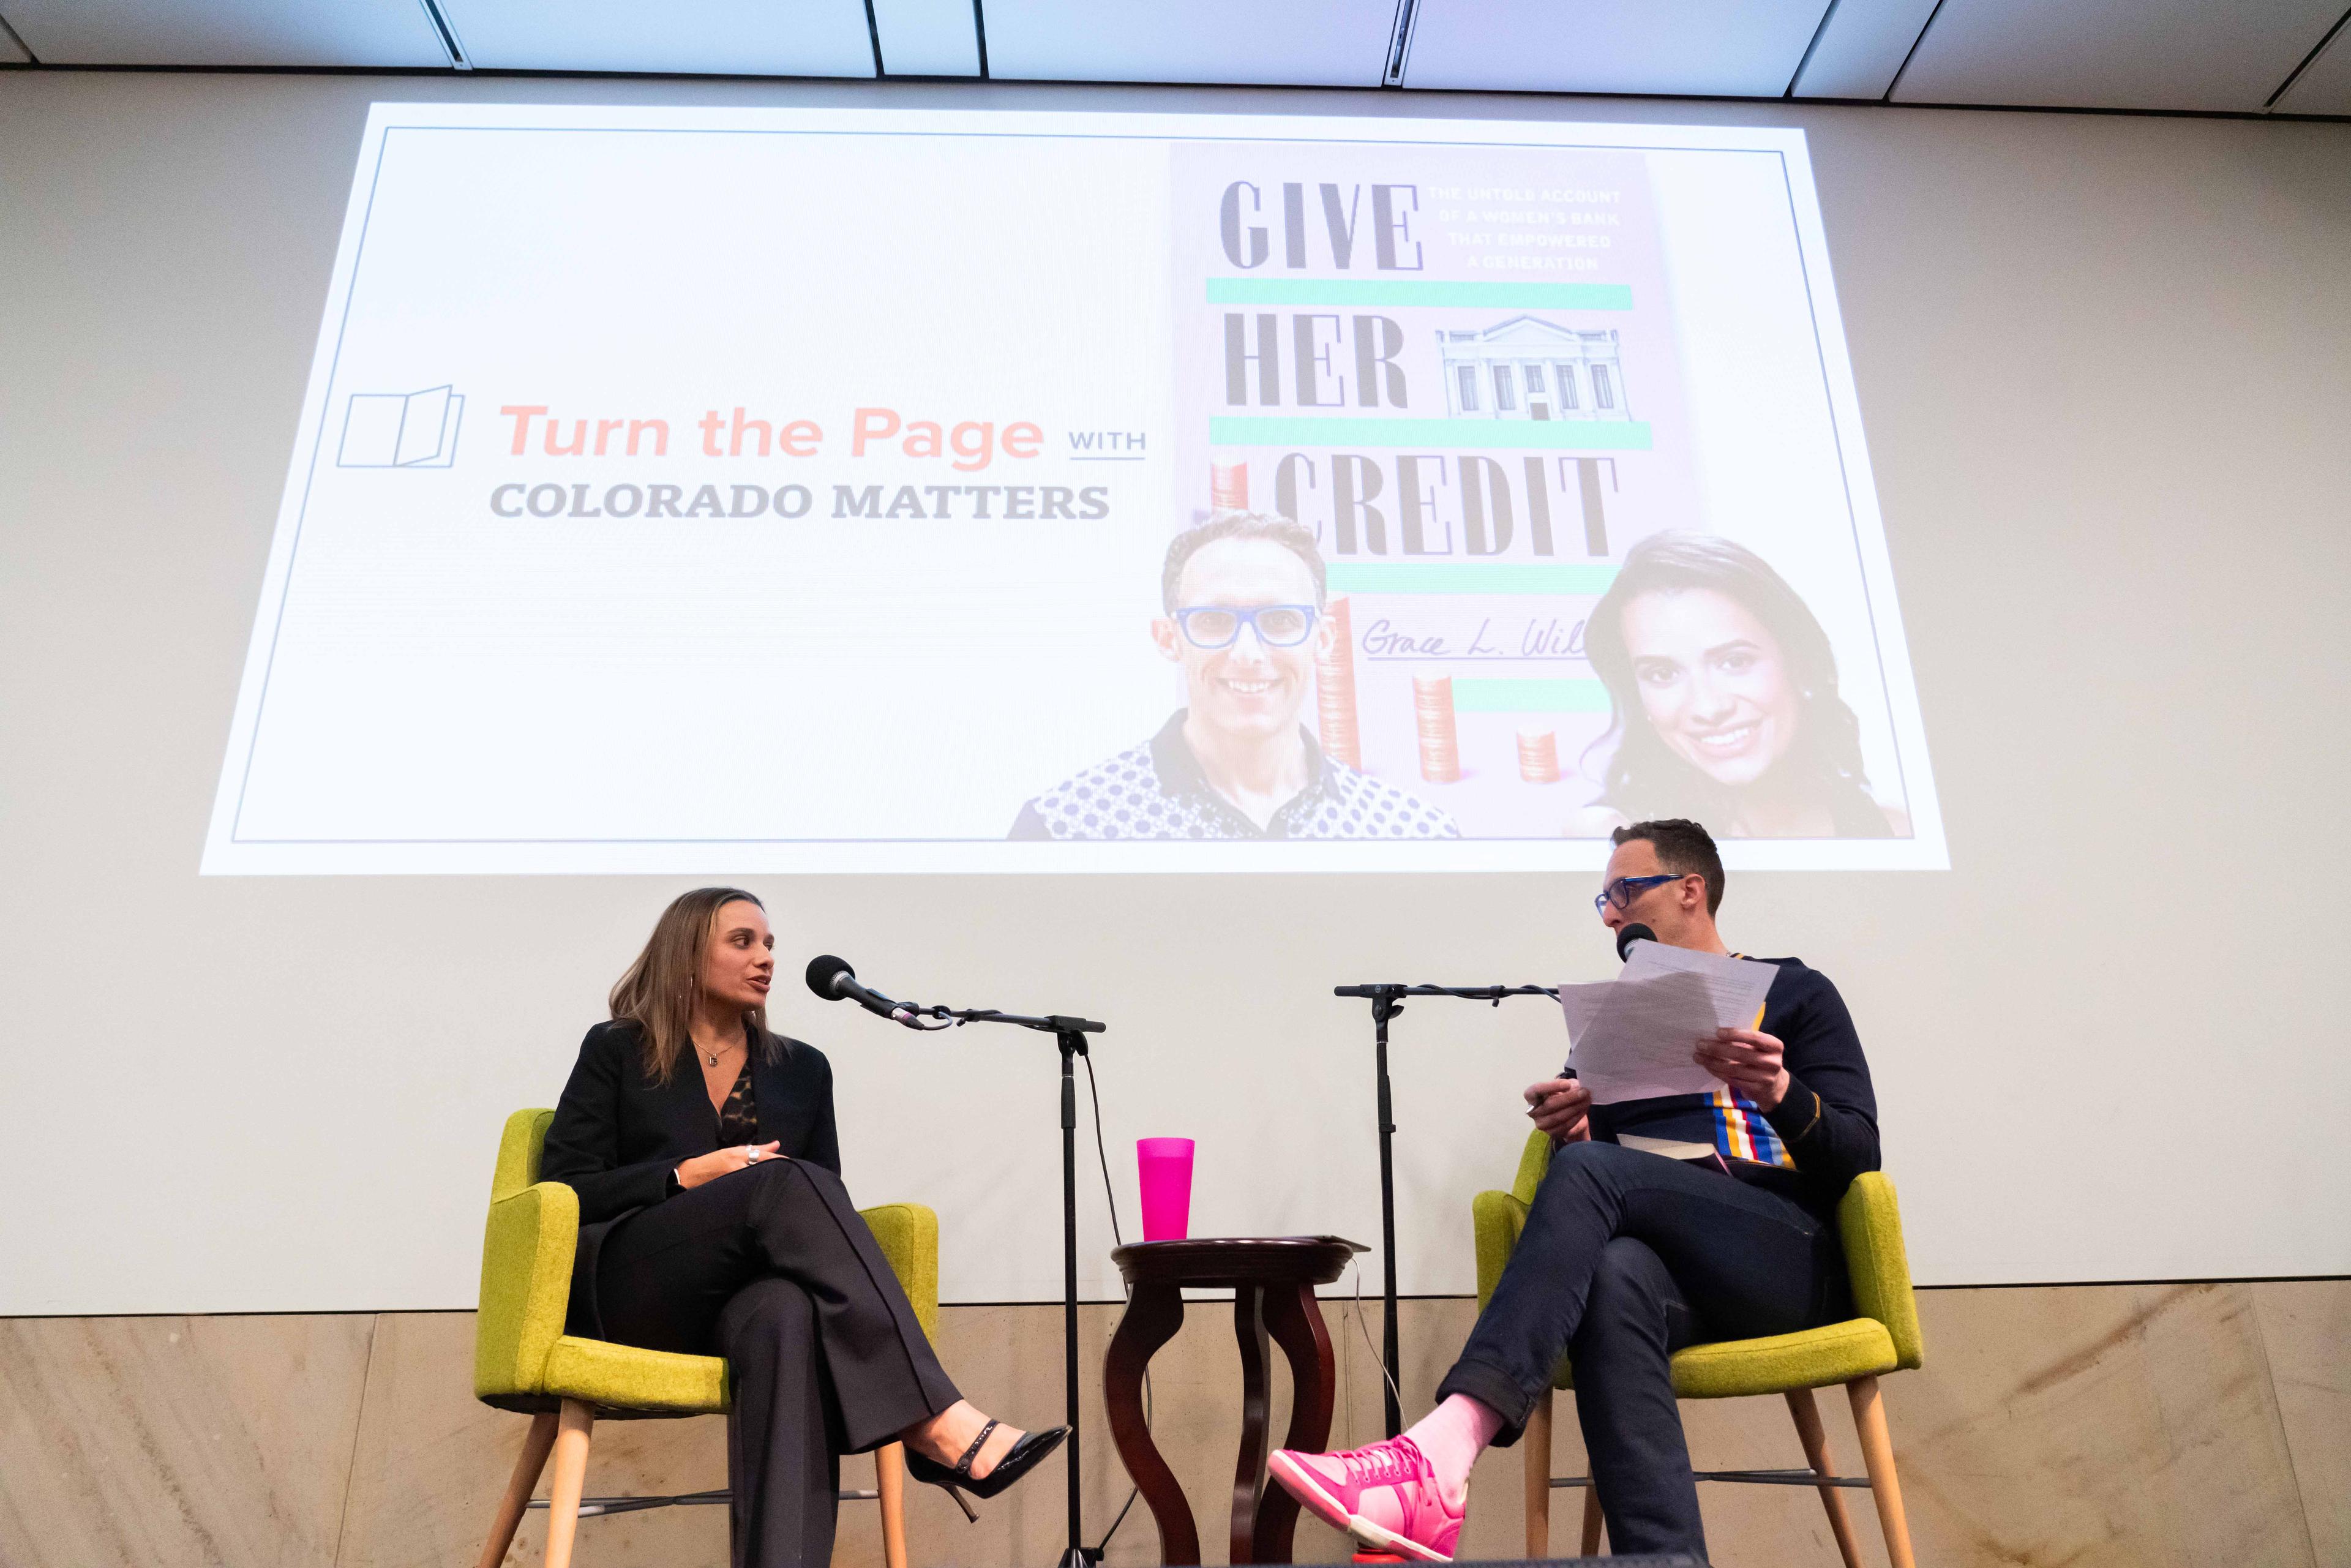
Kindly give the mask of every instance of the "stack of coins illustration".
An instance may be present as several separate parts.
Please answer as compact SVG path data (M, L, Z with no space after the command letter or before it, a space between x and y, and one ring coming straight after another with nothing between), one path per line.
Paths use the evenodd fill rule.
M1241 460L1212 460L1211 492L1211 508L1216 511L1249 511L1249 477L1247 462Z
M1517 729L1517 747L1520 778L1526 781L1539 783L1557 782L1562 778L1555 733L1551 727L1528 724Z
M1319 731L1322 749L1330 758L1359 770L1363 765L1358 725L1349 600L1343 597L1332 600L1326 612L1332 627L1326 647L1316 657Z
M1461 775L1450 675L1415 674L1414 681L1415 707L1421 775L1426 781L1442 783L1458 781Z

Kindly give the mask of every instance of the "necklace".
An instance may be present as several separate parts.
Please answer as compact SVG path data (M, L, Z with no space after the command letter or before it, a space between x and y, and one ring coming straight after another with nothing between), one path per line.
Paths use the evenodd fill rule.
M730 1054L735 1047L729 1046L720 1051L701 1051L708 1066L714 1067L717 1065L722 1055Z

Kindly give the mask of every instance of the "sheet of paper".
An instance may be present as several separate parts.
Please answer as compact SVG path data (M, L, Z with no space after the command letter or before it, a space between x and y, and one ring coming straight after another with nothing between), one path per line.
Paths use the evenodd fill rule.
M1661 1096L1711 1092L1722 1084L1692 1059L1697 1043L1720 1027L1753 1028L1777 969L1769 964L1641 942L1635 945L1624 969L1616 980L1559 988L1573 1049L1569 1063L1600 1105Z

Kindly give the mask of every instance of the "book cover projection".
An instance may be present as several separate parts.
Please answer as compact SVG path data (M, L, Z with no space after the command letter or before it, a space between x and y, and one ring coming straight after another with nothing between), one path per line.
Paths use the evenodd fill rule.
M1656 815L1704 821L1740 867L1938 868L1948 862L1803 140L1791 131L1218 117L377 105L363 144L203 862L207 873L1519 870L1599 866L1614 826Z

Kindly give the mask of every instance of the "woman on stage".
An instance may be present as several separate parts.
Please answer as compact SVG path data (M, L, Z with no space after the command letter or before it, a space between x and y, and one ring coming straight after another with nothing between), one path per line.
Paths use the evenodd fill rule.
M914 1479L989 1498L1003 1491L1061 1443L1065 1427L1026 1434L991 1419L962 1398L941 1367L894 1276L841 1185L830 1064L812 1046L770 1032L764 1009L773 975L772 936L760 901L737 888L702 888L675 899L610 997L611 1019L589 1030L547 1135L541 1174L577 1191L581 1218L568 1332L643 1348L726 1357L732 1372L729 1458L735 1568L824 1568L831 1557L840 1456L904 1440Z

